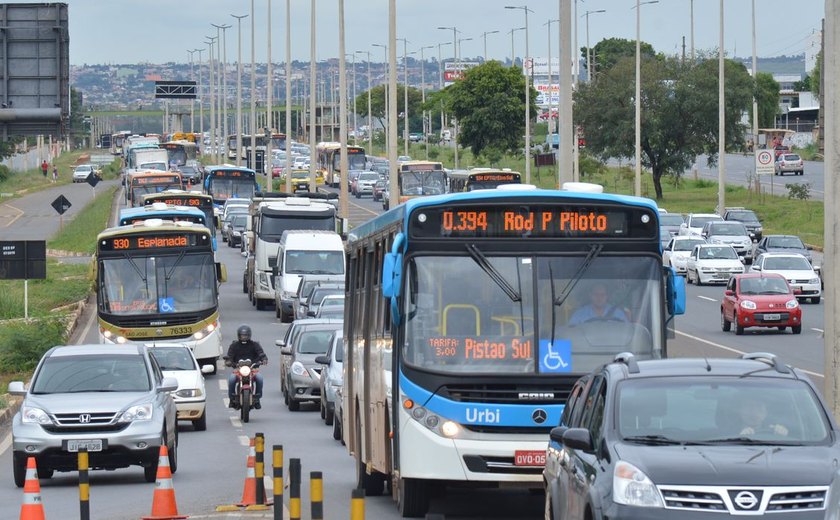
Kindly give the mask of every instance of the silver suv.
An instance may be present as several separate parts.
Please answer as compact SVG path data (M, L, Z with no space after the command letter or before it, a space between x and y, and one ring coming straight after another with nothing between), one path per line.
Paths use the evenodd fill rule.
M50 478L54 471L77 471L77 451L83 447L88 449L90 468L111 470L136 465L143 466L146 482L155 482L160 447L163 441L168 445L171 472L177 471L177 450L178 440L175 402L169 393L178 389L177 379L163 376L158 364L144 345L102 345L55 346L45 353L36 369L28 390L18 381L9 384L9 394L24 396L24 400L12 423L13 469L15 484L20 487L24 486L27 457L35 456L40 478Z
M741 222L725 221L719 222L709 222L704 225L701 235L709 244L722 244L731 245L745 263L751 263L753 256L753 245L752 240L745 226Z

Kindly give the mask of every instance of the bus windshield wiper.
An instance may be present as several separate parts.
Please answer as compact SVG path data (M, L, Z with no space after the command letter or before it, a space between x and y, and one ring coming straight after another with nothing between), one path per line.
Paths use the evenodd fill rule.
M575 287L596 257L598 256L603 248L602 244L595 244L590 248L589 252L583 260L577 270L560 293L560 295L553 299L553 304L556 306L561 306L569 296ZM553 276L552 278L552 289L553 287Z
M467 244L466 248L471 257L482 269L506 294L513 302L521 302L521 295L488 260L486 256L473 244Z

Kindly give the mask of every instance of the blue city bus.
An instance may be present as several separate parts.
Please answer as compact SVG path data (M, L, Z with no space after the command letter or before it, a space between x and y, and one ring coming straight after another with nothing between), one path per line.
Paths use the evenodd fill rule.
M148 205L122 209L119 215L118 225L123 226L132 225L136 223L154 219L159 219L163 221L182 222L188 222L208 228L211 232L213 250L216 251L216 243L215 232L208 222L212 222L213 218L208 219L204 212L197 208L191 207L171 205L163 202L156 202Z
M205 226L211 231L211 235L215 237L216 231L214 212L214 205L212 197L204 193L192 191L171 189L163 191L158 193L148 194L143 197L143 204L146 205L162 202L166 204L177 206L185 206L199 209L205 214L206 220Z
M673 330L673 317L685 311L685 284L670 267L663 268L657 207L653 200L600 193L595 185L576 184L577 191L543 190L524 185L414 198L349 232L344 332L345 351L341 425L342 436L357 463L358 484L370 494L382 494L386 480L399 491L402 516L424 516L431 492L452 483L493 487L508 485L541 488L549 430L557 425L575 380L623 352L632 352L637 360L667 357L666 339Z
M261 191L256 179L256 174L254 170L235 166L224 165L205 167L204 189L205 193L212 196L216 208L220 209L228 198L239 198L250 199L257 193Z

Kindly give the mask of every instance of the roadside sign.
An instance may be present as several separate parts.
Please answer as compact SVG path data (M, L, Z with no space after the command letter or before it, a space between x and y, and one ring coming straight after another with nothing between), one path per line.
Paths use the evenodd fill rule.
M59 215L63 215L72 205L63 195L59 195L51 204L51 205Z
M46 252L45 241L41 241L0 241L0 279L6 280L21 279L46 279Z
M772 175L775 173L774 160L774 154L772 150L759 149L755 151L755 171L757 175Z
M109 154L103 154L99 155L90 155L90 163L97 165L104 165L111 164L114 160L114 156Z
M86 181L89 185L95 188L96 186L100 181L99 177L92 173L87 176Z

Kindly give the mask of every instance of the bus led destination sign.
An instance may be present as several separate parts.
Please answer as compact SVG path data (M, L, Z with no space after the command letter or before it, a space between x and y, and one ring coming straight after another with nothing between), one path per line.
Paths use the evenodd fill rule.
M105 251L143 250L146 249L169 249L182 248L196 245L198 240L201 235L195 234L162 234L158 235L126 235L106 238L102 240L100 250Z
M658 223L652 212L636 209L603 208L548 205L504 205L480 207L474 205L457 208L450 207L418 209L412 216L411 227L412 236L423 238L594 238L602 237L623 238L651 238L658 230Z

